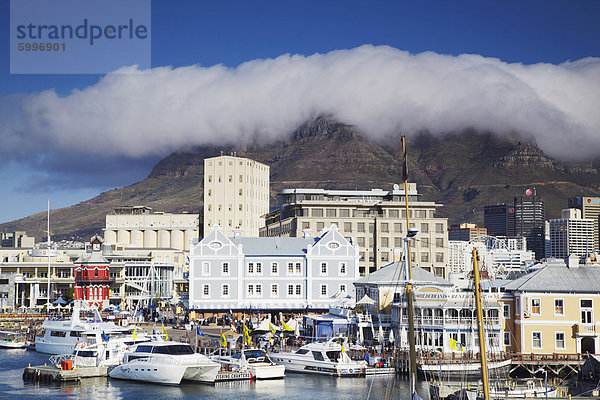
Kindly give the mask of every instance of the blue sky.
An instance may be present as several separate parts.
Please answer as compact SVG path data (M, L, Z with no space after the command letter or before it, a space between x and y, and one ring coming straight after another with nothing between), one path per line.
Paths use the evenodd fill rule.
M474 54L508 63L536 64L541 63L560 64L566 61L600 56L600 25L596 17L600 14L600 1L512 1L490 2L468 1L431 1L421 2L389 1L157 1L152 1L152 67L197 65L208 67L220 64L234 68L240 64L255 59L275 58L287 53L309 56L315 53L327 53L337 49L352 49L365 44L385 45L413 54L429 51L444 55ZM134 156L120 154L108 157L69 153L66 159L64 153L40 149L17 155L2 151L0 142L0 157L6 159L0 174L3 189L0 198L0 223L45 210L47 197L51 200L52 208L67 206L92 197L105 190L136 182L148 174L154 162L166 155L155 152ZM11 107L21 94L30 95L54 88L60 97L69 95L73 89L83 89L98 82L101 75L9 75L9 0L0 0L0 50L4 56L0 60L0 118L11 111ZM81 169L81 163L92 165Z

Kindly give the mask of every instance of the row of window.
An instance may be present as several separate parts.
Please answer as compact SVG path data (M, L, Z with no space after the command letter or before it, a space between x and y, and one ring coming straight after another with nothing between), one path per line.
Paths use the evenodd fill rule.
M555 340L555 350L565 350L565 332L554 332ZM542 332L538 331L534 331L531 338L532 342L532 349L542 349ZM505 337L506 339L506 332Z
M258 298L263 297L263 284L248 284L246 292L248 298ZM299 284L287 284L287 297L300 297L304 294L302 289L303 285ZM221 298L230 298L230 284L221 284ZM329 286L326 284L321 284L319 290L320 297L327 297L329 293ZM272 284L270 288L270 293L271 297L279 297L279 284ZM202 287L202 297L205 298L210 297L210 285L205 283ZM347 288L346 284L341 284L338 286L339 292L346 293Z
M348 233L354 232L365 233L368 226L368 233L373 233L375 229L375 223L355 222L343 222L340 227L341 231ZM386 233L392 232L399 233L403 233L403 223L398 222L396 223L389 223L385 222L379 224L379 232ZM435 223L435 233L441 234L445 234L445 224L441 223ZM429 223L420 223L420 233L430 233ZM316 230L319 231L323 229L325 225L325 221L321 222L316 222ZM303 221L300 226L304 228L310 228L310 221ZM410 223L410 228L416 228L418 224ZM313 215L313 217L322 217L322 215L319 216Z
M380 258L382 262L387 262L393 260L393 252L380 252ZM374 257L371 251L367 252L361 251L359 254L359 261L365 261L366 254L369 254L369 262L374 262ZM430 258L429 253L423 252L425 253L419 253L419 259L421 263L427 263L431 262ZM435 263L444 263L444 252L435 252ZM411 261L416 263L416 254L413 252L411 252Z
M289 262L287 265L287 276L302 276L303 272L302 263L298 262ZM248 262L246 270L248 275L263 275L263 262ZM210 276L211 270L211 266L210 262L203 262L201 272L202 276ZM229 276L230 272L230 266L229 262L221 262L221 276ZM347 276L347 262L340 262L338 265L338 274L341 276ZM270 268L270 275L279 275L280 267L278 262L272 262ZM320 276L328 275L329 271L329 267L327 262L322 262L320 266Z
M580 299L580 319L581 323L592 323L593 319L593 299ZM542 312L541 305L541 298L532 298L530 301L530 308L525 310L526 317L529 314L536 316L540 316ZM565 316L564 299L560 298L554 298L554 316ZM510 318L510 305L506 304L503 307L504 318ZM520 306L519 298L516 298L516 309L518 314Z

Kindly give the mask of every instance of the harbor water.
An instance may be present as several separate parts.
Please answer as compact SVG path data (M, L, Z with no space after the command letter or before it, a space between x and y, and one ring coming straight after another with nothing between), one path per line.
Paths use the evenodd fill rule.
M41 384L23 381L22 376L24 368L30 365L42 365L48 361L48 355L25 349L0 349L0 399L70 399L130 400L141 399L201 399L205 400L220 399L274 399L297 400L302 399L325 400L342 399L346 400L359 399L410 399L408 382L405 377L385 376L371 376L364 378L342 378L288 373L284 379L264 381L239 381L218 383L214 385L187 383L177 386L165 386L104 378L88 378L76 383L50 384ZM421 382L419 386L421 397L428 399L427 386Z

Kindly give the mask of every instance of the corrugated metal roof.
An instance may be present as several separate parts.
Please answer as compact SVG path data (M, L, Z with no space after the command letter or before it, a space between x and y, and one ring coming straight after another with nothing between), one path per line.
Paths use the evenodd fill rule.
M356 281L355 284L389 284L402 283L406 281L405 274L405 267L403 262L395 262L383 267L380 269ZM436 276L420 267L414 265L412 269L413 281L416 283L432 283L438 285L443 285L452 286L452 284L444 279Z
M548 292L587 292L600 293L600 267L592 266L581 266L578 268L569 268L565 266L555 265L549 265L538 270L525 275L505 285L505 289L515 291Z
M307 246L316 242L318 238L273 237L260 237L256 238L252 237L238 237L236 238L231 238L231 240L236 246L240 244L243 246L243 251L246 256L283 255L296 255L301 256L305 254Z

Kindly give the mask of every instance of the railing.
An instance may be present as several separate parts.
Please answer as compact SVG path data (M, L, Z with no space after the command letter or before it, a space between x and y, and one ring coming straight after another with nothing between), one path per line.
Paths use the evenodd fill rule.
M557 353L549 354L518 353L517 353L506 353L513 361L524 362L563 362L570 361L583 362L587 358L587 354L561 354Z
M593 323L578 323L574 325L574 327L575 333L580 334L593 334L597 332L596 325Z

